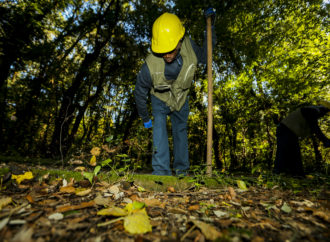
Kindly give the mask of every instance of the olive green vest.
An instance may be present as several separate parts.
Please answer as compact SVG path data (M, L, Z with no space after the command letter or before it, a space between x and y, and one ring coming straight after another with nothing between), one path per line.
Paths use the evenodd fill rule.
M185 102L194 77L194 74L197 67L197 58L195 53L191 45L190 39L188 37L183 40L180 52L183 60L183 64L180 72L176 80L166 80L164 72L165 72L165 62L162 57L157 57L153 54L149 54L146 59L147 66L148 66L153 84L150 93L158 98L164 102L170 107L171 111L178 111L181 109Z
M301 108L298 108L298 109L289 114L286 118L281 121L281 123L282 123L287 127L294 133L299 137L306 137L311 135L311 130L309 125L305 118L303 116L301 112Z

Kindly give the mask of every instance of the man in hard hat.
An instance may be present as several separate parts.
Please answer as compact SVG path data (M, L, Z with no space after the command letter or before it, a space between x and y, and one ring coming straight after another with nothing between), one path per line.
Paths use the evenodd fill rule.
M207 52L207 44L205 40L203 48L200 47L186 35L185 29L180 20L176 15L169 13L165 13L158 17L155 21L152 28L152 34L151 47L152 53L148 55L137 77L134 94L138 112L143 122L144 128L153 128L153 147L152 164L153 170L152 174L157 175L172 175L172 171L170 167L170 159L167 128L166 121L169 115L172 124L173 150L174 155L173 168L176 175L187 175L189 168L187 125L189 111L188 98L189 88L191 87L196 69L198 63L206 64ZM147 102L149 91L151 95L151 104L152 108L153 124L150 118L147 107ZM214 20L215 12L212 8L208 8L205 13L206 17L211 16ZM212 41L214 45L216 41L214 31L212 31Z
M305 106L297 109L289 114L288 116L281 121L277 128L276 137L277 135L277 148L274 168L274 172L278 174L283 173L300 176L304 175L304 171L301 156L299 144L299 138L304 138L315 134L318 139L321 140L325 147L330 147L330 140L323 134L318 125L318 119L326 115L330 110L330 102L323 101L320 105Z

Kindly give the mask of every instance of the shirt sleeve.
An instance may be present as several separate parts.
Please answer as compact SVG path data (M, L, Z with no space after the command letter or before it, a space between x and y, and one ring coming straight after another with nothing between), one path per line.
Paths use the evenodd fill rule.
M301 112L302 114L309 124L312 131L323 143L325 143L329 142L329 140L323 133L320 128L318 124L318 119L324 116L329 110L321 106L306 106L308 107L303 107L301 108Z
M193 50L194 49L198 62L198 63L205 64L206 64L207 60L207 35L205 30L204 37L203 47L198 46L192 39L190 39L192 46ZM213 25L212 27L212 50L214 50L214 46L216 45L217 41L215 30Z
M135 100L138 113L144 123L149 121L151 119L150 118L147 106L147 102L149 94L149 92L152 86L152 82L149 69L148 68L146 64L147 63L144 63L137 77L134 93Z

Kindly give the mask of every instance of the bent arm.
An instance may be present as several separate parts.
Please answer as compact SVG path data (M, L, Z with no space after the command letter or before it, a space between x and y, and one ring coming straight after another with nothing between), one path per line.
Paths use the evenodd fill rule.
M143 64L142 68L137 77L134 93L135 100L138 113L144 123L149 121L151 119L150 118L147 106L147 101L150 89L151 89L152 85L152 81L150 76L150 72L146 64Z

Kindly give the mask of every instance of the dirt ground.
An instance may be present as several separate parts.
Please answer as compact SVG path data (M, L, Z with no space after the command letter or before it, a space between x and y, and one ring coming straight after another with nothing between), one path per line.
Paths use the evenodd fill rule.
M143 187L138 181L121 179L111 182L97 180L92 186L89 181L58 177L52 177L47 173L41 176L33 175L32 179L19 180L9 176L11 172L5 172L1 177L0 212L0 241L190 241L252 241L256 242L267 241L329 241L330 236L329 187L329 177L314 175L304 178L274 178L270 181L259 175L244 182L244 177L231 175L232 182L225 182L217 187L208 187L200 183L200 178L190 178L186 187L169 185L163 182L151 181L148 188ZM153 191L152 184L163 187L163 191ZM128 204L132 205L130 210Z

